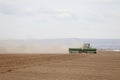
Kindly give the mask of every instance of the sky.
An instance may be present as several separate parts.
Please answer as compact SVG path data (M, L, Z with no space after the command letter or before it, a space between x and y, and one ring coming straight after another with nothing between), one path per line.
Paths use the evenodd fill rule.
M119 38L120 40L120 0L0 0L0 39L34 39L63 38L100 38L98 39L106 38L104 39L109 38L114 39Z

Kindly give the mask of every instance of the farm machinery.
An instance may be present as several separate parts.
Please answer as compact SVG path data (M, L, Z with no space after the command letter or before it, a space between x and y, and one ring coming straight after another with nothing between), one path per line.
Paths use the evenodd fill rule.
M97 53L97 49L96 48L92 48L90 45L90 43L84 43L82 48L69 48L69 53L92 53L96 54Z

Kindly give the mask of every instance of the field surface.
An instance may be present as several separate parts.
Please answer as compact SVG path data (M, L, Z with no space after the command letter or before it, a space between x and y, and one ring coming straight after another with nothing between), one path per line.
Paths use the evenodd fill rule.
M0 80L120 80L120 52L98 52L98 54L0 54Z

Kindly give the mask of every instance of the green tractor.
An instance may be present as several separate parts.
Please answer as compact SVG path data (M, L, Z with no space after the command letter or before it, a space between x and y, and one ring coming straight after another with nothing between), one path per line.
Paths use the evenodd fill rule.
M88 43L84 43L83 48L69 48L69 53L92 53L96 54L97 53L97 49L95 48L90 47L90 44Z

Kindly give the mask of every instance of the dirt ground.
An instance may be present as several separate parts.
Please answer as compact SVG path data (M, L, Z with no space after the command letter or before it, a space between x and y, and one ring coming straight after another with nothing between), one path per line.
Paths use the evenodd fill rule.
M120 52L99 52L96 54L0 54L0 80L120 80Z

